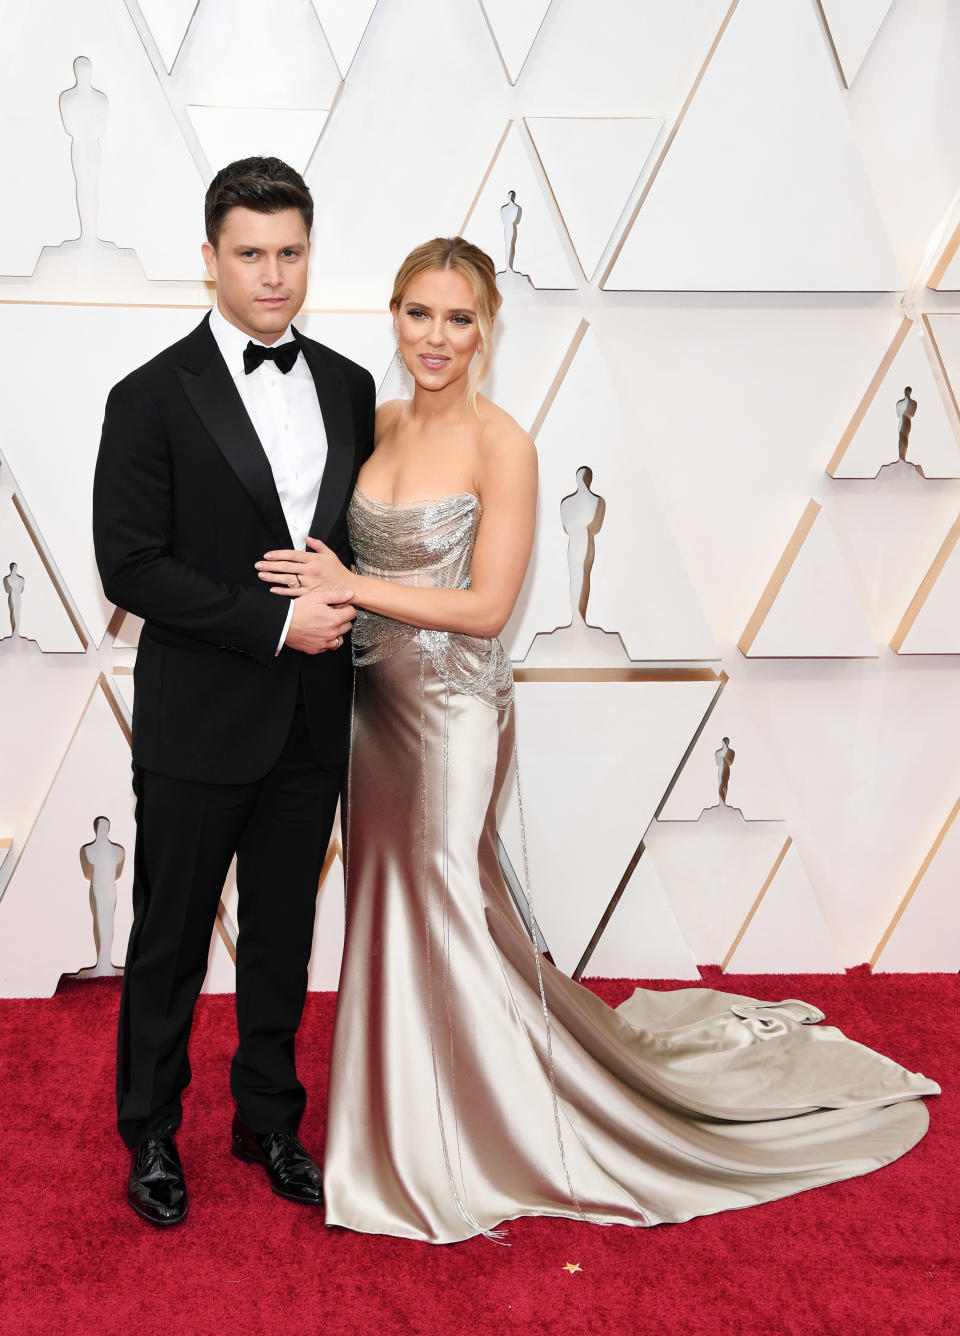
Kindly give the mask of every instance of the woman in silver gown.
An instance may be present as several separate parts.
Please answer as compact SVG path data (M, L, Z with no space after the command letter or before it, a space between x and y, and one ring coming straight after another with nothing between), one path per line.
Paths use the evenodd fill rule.
M496 856L495 799L514 771L512 673L497 635L517 599L532 544L536 494L535 448L513 420L475 392L487 363L499 295L489 257L459 238L422 245L403 263L391 302L400 353L416 384L413 400L388 403L378 413L376 450L362 469L348 515L357 571L352 577L322 545L311 540L312 553L274 553L264 576L297 573L301 587L354 588L356 695L347 802L347 922L331 1064L325 1166L327 1224L439 1243L461 1240L523 1215L558 1215L607 1224L652 1225L754 1204L876 1169L913 1147L928 1126L922 1096L938 1093L938 1085L822 1025L823 1013L802 1002L769 1003L701 988L637 992L614 1010L538 956L508 896Z

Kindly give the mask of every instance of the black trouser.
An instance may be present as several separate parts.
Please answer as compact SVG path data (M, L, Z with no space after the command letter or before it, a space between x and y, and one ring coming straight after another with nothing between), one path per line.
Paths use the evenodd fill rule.
M253 1131L297 1130L306 1096L295 1072L295 1037L305 1000L318 882L341 784L342 769L322 770L314 757L301 700L283 752L270 773L252 784L197 784L137 770L137 832L133 892L134 919L128 948L118 1028L117 1097L118 1129L128 1147L149 1135L174 1131L182 1118L181 1094L191 1078L187 1047L195 1004L203 982L219 898L232 857L237 853L238 923L236 1002L239 1042L231 1067L231 1087L241 1118Z

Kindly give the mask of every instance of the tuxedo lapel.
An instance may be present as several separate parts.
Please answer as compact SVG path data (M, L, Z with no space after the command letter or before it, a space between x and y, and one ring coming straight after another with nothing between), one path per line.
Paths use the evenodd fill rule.
M302 336L293 330L314 379L327 439L327 456L320 486L310 534L322 540L328 536L341 513L354 480L356 460L356 439L349 393L343 374L321 345Z
M262 515L278 547L292 547L292 542L268 459L205 319L189 342L184 364L176 370L185 392L205 427Z

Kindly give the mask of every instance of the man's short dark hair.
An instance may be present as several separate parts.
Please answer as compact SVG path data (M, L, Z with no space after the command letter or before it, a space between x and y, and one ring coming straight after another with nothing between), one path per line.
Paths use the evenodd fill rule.
M309 235L313 220L313 202L309 189L300 174L277 157L256 156L232 162L218 172L207 189L205 200L205 227L208 242L215 247L228 212L235 207L244 207L260 213L274 213L293 208L299 209Z

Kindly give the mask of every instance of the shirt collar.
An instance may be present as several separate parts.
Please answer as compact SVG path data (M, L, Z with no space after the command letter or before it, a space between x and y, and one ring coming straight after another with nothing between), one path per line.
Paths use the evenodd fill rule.
M210 313L210 329L232 377L236 379L245 375L243 353L249 342L263 345L261 340L253 338L226 319L215 302ZM292 338L292 326L289 325L272 346L276 346Z

